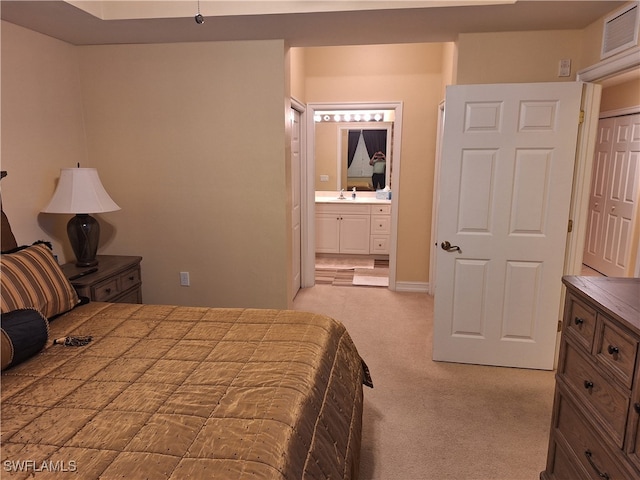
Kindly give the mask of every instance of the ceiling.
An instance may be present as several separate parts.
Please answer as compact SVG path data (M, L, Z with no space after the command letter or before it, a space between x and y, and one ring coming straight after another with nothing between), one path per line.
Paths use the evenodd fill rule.
M194 17L198 11L198 0L166 1L167 13L159 13L155 8L163 2L123 2L132 4L138 13L127 18L126 14L104 15L104 8L96 16L65 1L2 1L0 5L1 19L76 45L142 43L286 39L291 47L436 42L455 41L459 33L581 29L628 2L620 1L539 1L535 0L455 1L396 1L307 1L308 4L324 4L323 11L298 11L294 13L254 14L248 4L295 4L290 2L236 0L232 2L200 1L205 24L196 24ZM114 2L90 2L77 0L76 4L96 14L96 5L107 5ZM227 8L234 3L245 8L235 13ZM151 18L141 18L147 8ZM271 10L279 13L284 8ZM220 11L215 10L220 3Z

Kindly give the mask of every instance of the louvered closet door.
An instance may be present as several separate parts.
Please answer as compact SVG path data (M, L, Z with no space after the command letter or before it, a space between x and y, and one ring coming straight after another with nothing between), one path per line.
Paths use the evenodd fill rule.
M589 220L583 262L590 267L608 276L630 276L632 272L630 261L634 231L637 227L636 217L638 198L640 143L640 114L603 119L599 123L598 141L594 161L589 209Z

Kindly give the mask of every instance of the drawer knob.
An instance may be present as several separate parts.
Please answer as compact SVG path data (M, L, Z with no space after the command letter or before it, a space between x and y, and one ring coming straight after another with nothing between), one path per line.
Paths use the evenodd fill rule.
M584 319L583 319L579 317L575 317L574 321L575 325L580 325L584 324Z
M640 403L635 403L634 406L635 411L639 414L640 414Z
M600 470L594 462L592 458L592 452L589 450L585 450L584 454L592 468L594 469L598 476L599 477L606 480L610 480L610 478L608 474L600 471Z
M112 288L111 290L111 288L109 288L105 289L105 290L107 294L111 293Z
M594 386L593 382L586 380L585 379L584 384L585 389L589 389L589 390L593 388Z
M129 276L129 280L132 281L136 278L132 275L133 276Z
M609 345L607 350L609 354L614 355L620 354L619 353L619 348L612 345Z

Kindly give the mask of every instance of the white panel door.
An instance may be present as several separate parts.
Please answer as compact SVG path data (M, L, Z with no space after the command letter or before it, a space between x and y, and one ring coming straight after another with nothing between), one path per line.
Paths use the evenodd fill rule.
M593 171L589 207L589 217L583 262L592 268L608 276L624 277L632 275L632 267L630 263L633 233L637 227L635 222L638 199L638 187L640 172L640 114L602 119L598 125L598 136Z
M300 137L301 133L300 114L297 110L291 108L291 181L292 203L292 298L294 298L301 286L301 199L301 178Z
M454 86L447 88L437 218L436 290L434 316L433 359L442 361L543 369L553 369L562 286L561 279L563 268L582 91L581 83L552 83Z

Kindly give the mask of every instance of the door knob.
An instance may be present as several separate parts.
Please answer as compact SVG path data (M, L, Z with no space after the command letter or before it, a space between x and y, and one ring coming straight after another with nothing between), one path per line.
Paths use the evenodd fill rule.
M457 252L461 253L461 250L459 246L456 246L452 245L449 241L445 241L441 243L441 248L446 251L449 252L453 252L457 251Z

